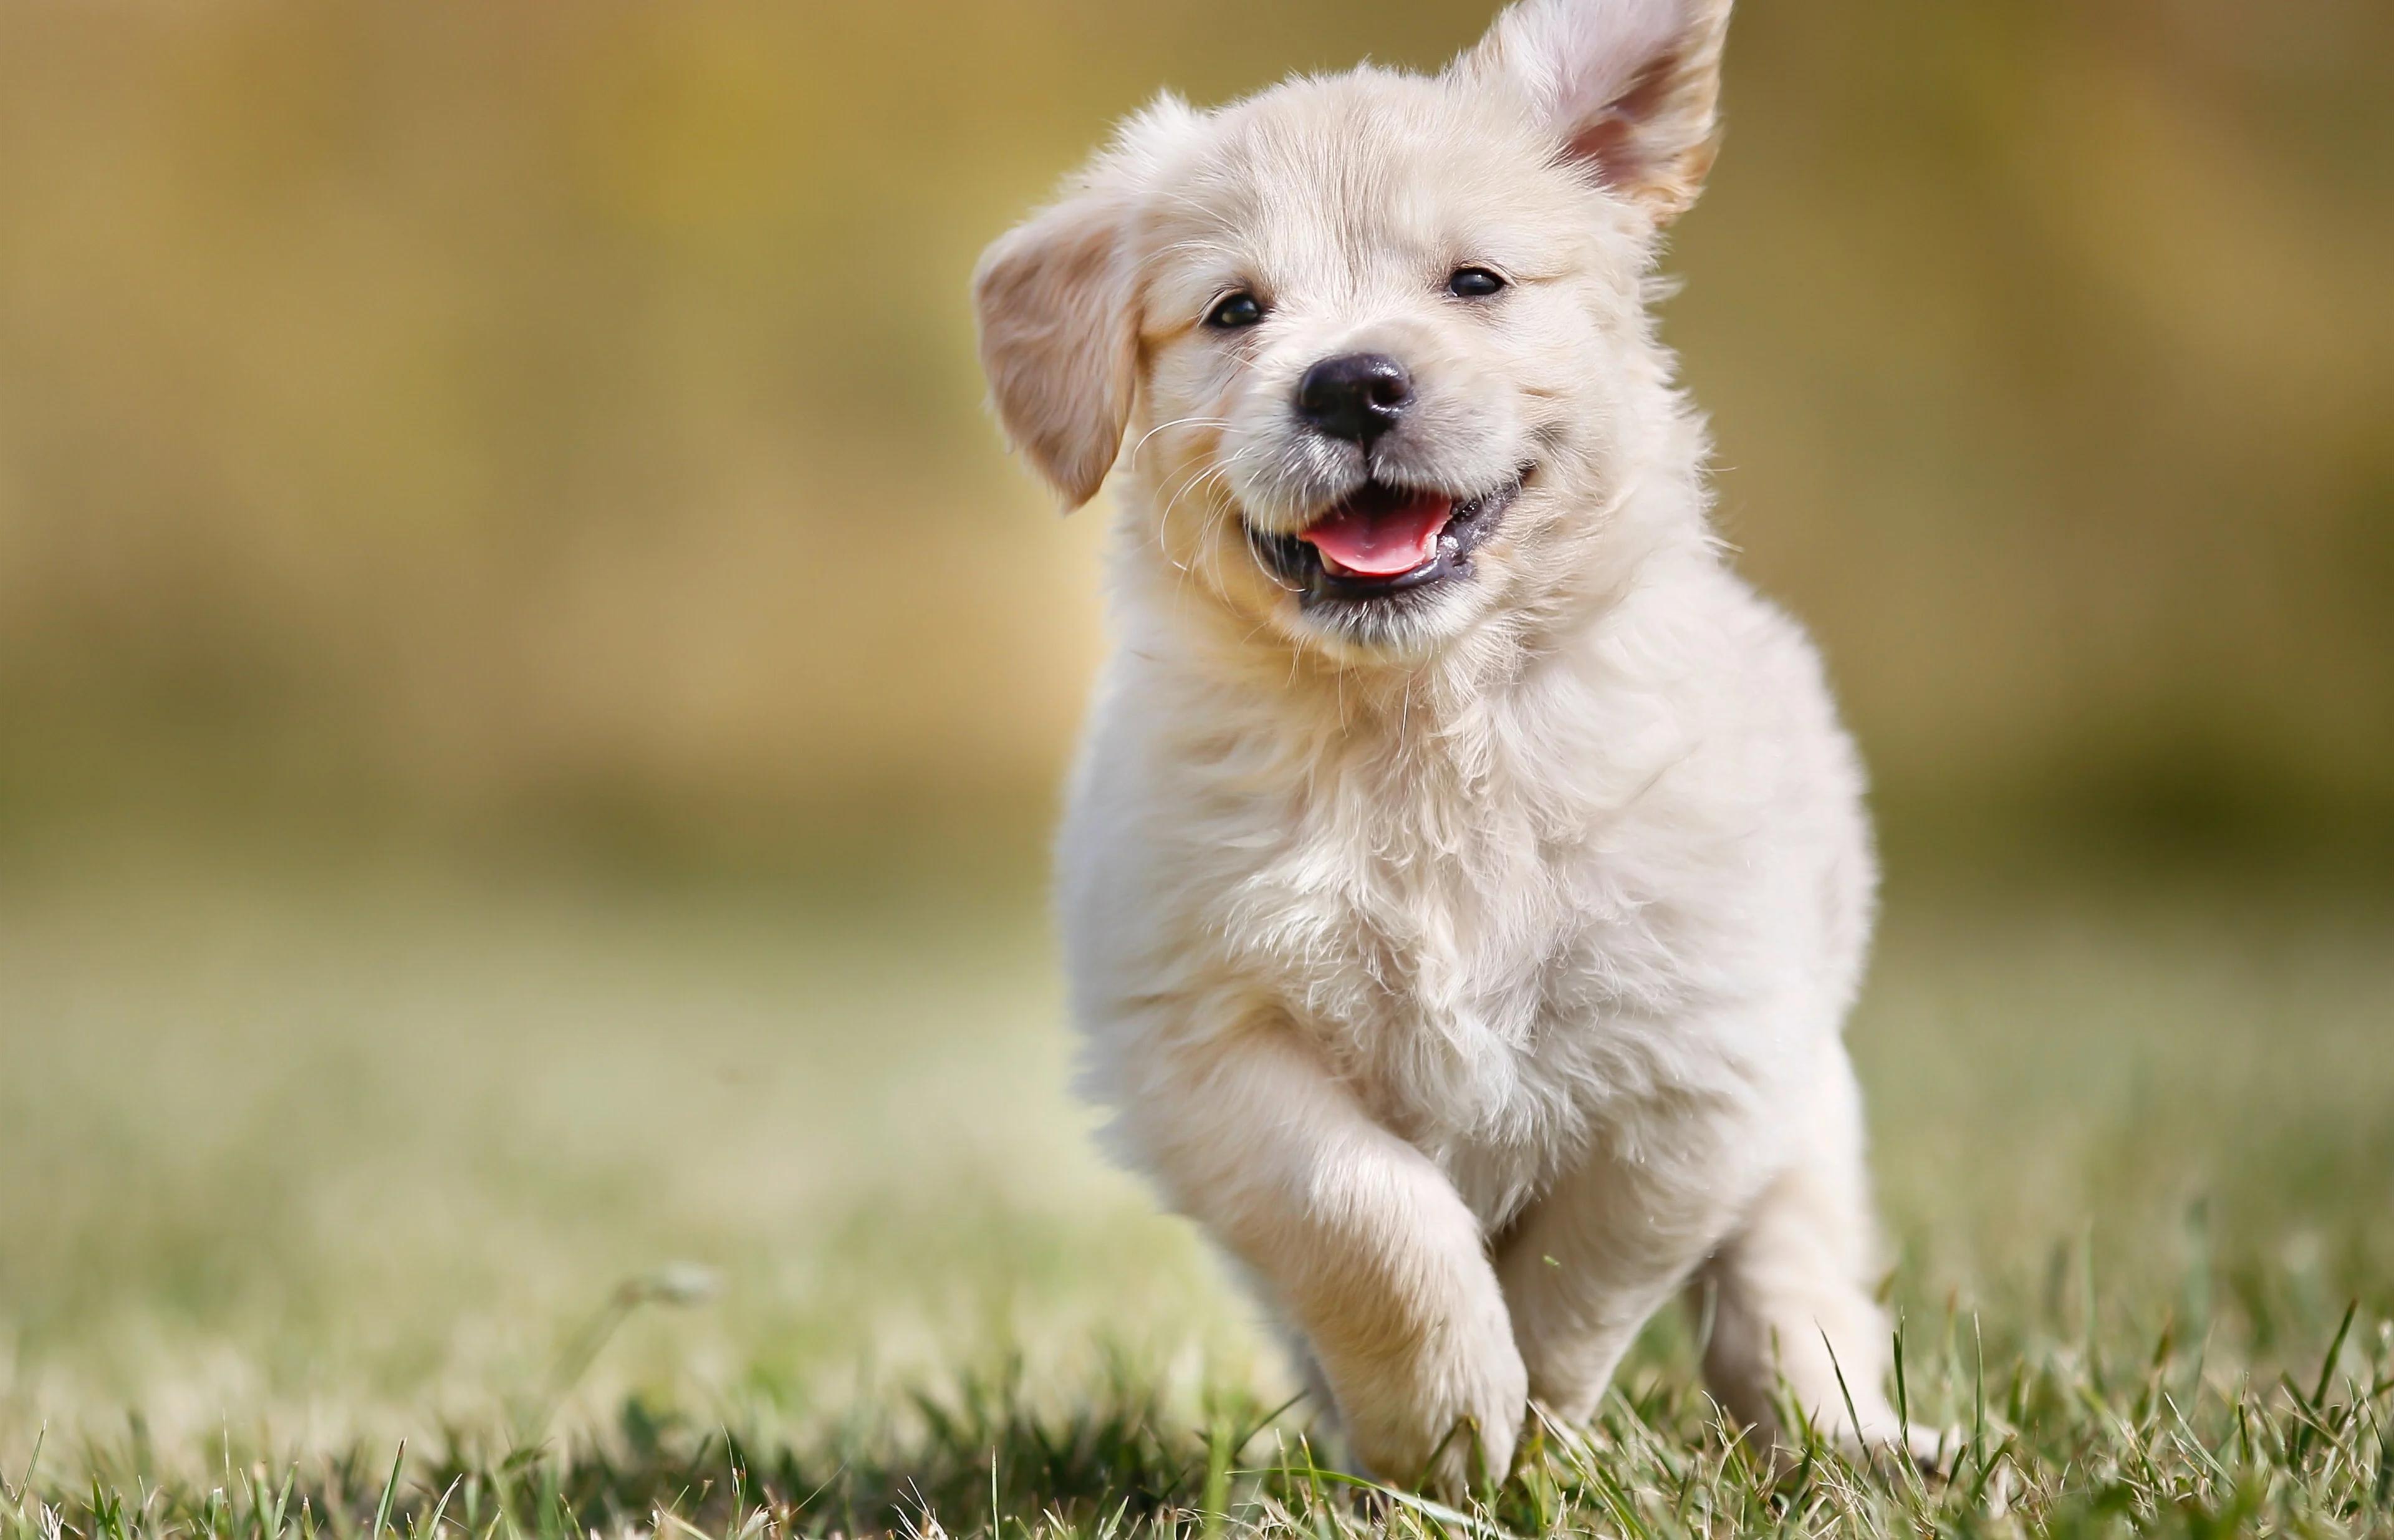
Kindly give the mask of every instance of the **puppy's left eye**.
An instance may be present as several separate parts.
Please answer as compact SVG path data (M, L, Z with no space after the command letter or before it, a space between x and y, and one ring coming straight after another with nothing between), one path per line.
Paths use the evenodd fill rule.
M1217 330L1240 330L1258 324L1263 318L1263 308L1260 301L1250 292L1236 291L1219 299L1204 319L1208 327Z
M1506 281L1493 270L1480 267L1463 267L1452 273L1446 283L1449 292L1459 298L1482 298L1490 296L1506 287Z

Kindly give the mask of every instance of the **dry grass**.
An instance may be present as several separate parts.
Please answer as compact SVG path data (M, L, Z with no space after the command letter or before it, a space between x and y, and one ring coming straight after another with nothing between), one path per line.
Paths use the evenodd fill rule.
M1688 1323L1659 1323L1584 1452L1558 1439L1476 1520L1382 1505L1313 1468L1278 1370L1189 1235L1094 1161L1070 1102L1045 939L1021 884L967 891L626 887L94 866L7 889L0 963L8 1062L0 1106L0 1530L24 1540L61 1521L80 1534L272 1534L369 1530L399 1441L409 1450L389 1506L414 1533L654 1528L671 1512L709 1533L941 1525L954 1533L1165 1527L1587 1529L1601 1533L2098 1533L2108 1527L2361 1533L2387 1523L2387 1386L2394 1379L2394 920L2382 906L2072 889L2066 903L1903 891L1857 1041L1873 1089L1913 1405L1971 1448L1956 1482L1925 1489L1822 1457L1778 1486L1728 1451L1690 1378Z

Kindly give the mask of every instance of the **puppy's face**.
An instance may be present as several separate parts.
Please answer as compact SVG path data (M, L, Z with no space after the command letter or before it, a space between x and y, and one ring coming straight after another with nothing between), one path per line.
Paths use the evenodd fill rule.
M1640 296L1657 229L1690 199L1708 158L1724 3L1715 0L1534 0L1502 18L1481 46L1433 79L1371 70L1290 84L1208 114L1166 100L1133 121L1064 201L993 246L979 281L984 359L1007 428L1072 502L1087 498L1119 459L1137 545L1174 584L1288 641L1353 662L1416 658L1499 616L1555 609L1572 590L1605 532L1607 502L1635 471L1642 409L1666 369L1649 335Z

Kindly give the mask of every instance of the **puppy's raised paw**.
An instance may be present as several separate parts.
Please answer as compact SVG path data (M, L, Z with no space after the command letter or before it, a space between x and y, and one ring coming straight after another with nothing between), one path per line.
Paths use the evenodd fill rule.
M1508 1339L1483 1343L1480 1351L1407 1364L1404 1372L1341 1391L1347 1435L1356 1458L1369 1475L1388 1484L1417 1489L1449 1501L1461 1501L1484 1483L1501 1481L1510 1469L1527 1408L1527 1375L1519 1353Z

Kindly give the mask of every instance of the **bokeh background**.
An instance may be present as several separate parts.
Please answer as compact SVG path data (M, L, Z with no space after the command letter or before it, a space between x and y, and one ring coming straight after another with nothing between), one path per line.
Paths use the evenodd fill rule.
M966 281L975 255L1128 110L1167 84L1204 102L1360 57L1433 67L1485 26L1480 0L942 0L914 5L22 2L0 16L0 1454L46 1424L386 1430L520 1400L580 1311L625 1274L694 1257L725 1279L706 1322L638 1328L589 1385L808 1411L859 1376L921 1373L993 1342L1155 1339L1184 1378L1230 1371L1251 1340L1188 1240L1085 1153L1040 903L1042 842L1100 635L1093 556L1103 511L1061 520L998 445L973 362ZM1727 145L1709 195L1677 235L1665 329L1717 431L1721 520L1754 577L1815 625L1876 775L1892 876L1888 958L1861 1027L1895 1227L1917 1296L2059 1299L2064 1249L2116 1225L2110 1260L2169 1276L2160 1299L2240 1299L2234 1331L2265 1349L2275 1320L2387 1284L2394 924L2394 11L2376 0L1746 0L1730 51Z

